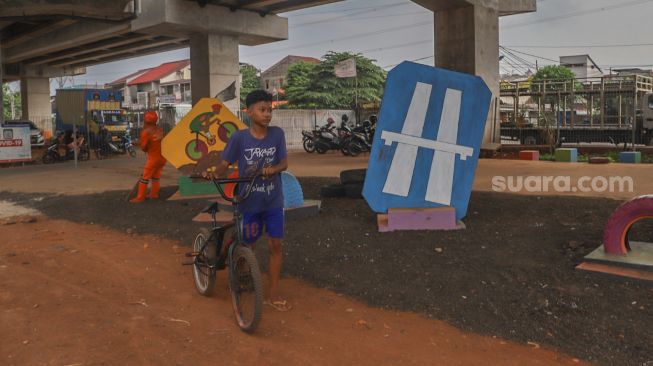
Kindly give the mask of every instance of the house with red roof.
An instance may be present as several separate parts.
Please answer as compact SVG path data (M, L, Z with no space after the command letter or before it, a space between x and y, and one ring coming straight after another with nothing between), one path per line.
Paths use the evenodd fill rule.
M289 55L261 73L261 87L271 93L276 94L277 92L283 94L282 88L286 86L288 70L290 66L298 62L319 63L320 60L310 57Z
M190 59L175 61L162 64L156 67L140 70L127 76L107 84L106 86L123 90L124 100L124 104L125 108L138 109L154 108L164 104L172 104L191 103L191 78Z

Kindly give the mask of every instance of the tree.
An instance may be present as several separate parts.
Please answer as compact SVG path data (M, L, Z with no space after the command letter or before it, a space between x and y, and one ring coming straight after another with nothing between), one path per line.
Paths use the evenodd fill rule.
M21 105L21 96L20 91L12 92L8 84L3 84L2 87L3 96L4 116L4 120L10 120L16 118L20 115Z
M292 107L297 108L313 107L318 108L356 108L356 98L359 103L380 101L383 93L383 87L387 74L383 69L374 64L374 60L369 59L361 55L347 52L335 52L331 51L324 55L320 64L299 63L290 67L288 74L288 81L286 89L286 95ZM353 57L356 59L357 78L339 78L334 75L335 64Z
M541 94L532 98L538 102L539 116L538 123L546 128L542 132L544 140L550 145L553 151L555 143L559 142L557 134L554 130L554 126L558 125L558 121L559 117L556 112L557 108L561 102L558 92L571 89L569 88L578 89L582 85L579 83L575 82L575 74L567 67L560 65L549 65L539 69L533 77L531 85L531 91ZM546 109L547 103L551 107L548 115Z
M311 90L311 86L315 71L315 64L301 61L290 66L287 75L287 84L285 88L285 95L288 100L290 105L294 108L317 108L318 104L314 101L316 99Z
M245 98L251 91L256 90L261 88L261 85L259 73L255 66L247 64L240 67L240 72L242 76L242 81L240 90L240 94L241 108L245 108Z

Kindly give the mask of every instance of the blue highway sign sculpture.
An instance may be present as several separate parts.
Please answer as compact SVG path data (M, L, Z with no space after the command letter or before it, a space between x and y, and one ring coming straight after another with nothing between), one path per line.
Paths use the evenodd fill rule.
M385 213L390 208L424 208L444 206L455 207L457 220L462 219L466 214L492 93L480 77L450 71L405 61L389 72L365 181L363 195L374 212Z

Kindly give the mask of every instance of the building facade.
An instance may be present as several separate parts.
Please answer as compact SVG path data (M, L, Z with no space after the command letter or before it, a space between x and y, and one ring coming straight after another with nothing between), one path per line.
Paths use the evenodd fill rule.
M320 60L310 57L288 55L284 58L266 70L261 73L261 87L271 93L275 94L286 85L288 69L294 64L298 62L319 63Z

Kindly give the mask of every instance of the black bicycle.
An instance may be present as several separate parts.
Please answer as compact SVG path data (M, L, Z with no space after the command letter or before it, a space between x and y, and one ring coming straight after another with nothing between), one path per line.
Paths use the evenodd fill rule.
M242 240L242 215L239 210L239 204L249 197L256 176L246 178L224 179L207 178L212 180L223 199L232 203L234 220L224 225L219 225L216 216L219 211L219 202L212 203L204 212L210 213L212 217L212 225L210 229L202 228L195 238L192 252L185 254L189 257L194 257L192 263L187 263L193 266L193 275L196 289L201 295L210 296L214 288L216 272L228 267L229 279L229 287L231 294L233 308L238 325L242 331L249 333L254 332L261 319L263 300L263 290L260 269L254 253ZM225 192L223 186L227 184L247 184L243 196L234 195L230 198ZM192 177L206 179L202 177Z

